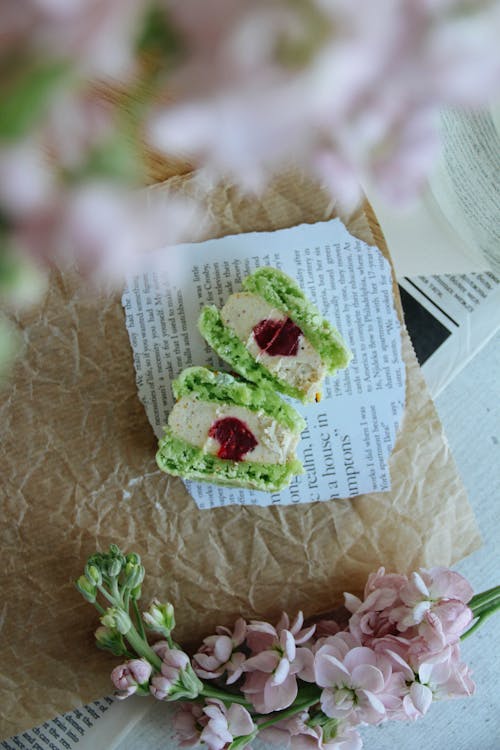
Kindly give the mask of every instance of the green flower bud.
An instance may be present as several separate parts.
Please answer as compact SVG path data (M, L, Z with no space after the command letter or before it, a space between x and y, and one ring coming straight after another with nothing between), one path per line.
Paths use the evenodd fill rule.
M339 720L335 718L330 718L320 710L317 710L306 722L306 724L311 727L320 726L322 730L322 741L326 743L334 739L337 735Z
M92 564L87 564L85 567L85 576L89 582L96 586L102 585L102 576L101 572L98 567Z
M141 563L141 559L139 555L136 553L129 553L125 556L125 560L126 564L132 563L133 564L138 565Z
M96 599L96 586L89 581L85 575L82 575L75 583L76 588L89 603L95 603Z
M143 613L143 618L148 628L165 636L169 637L175 626L174 608L172 604L168 602L163 604L155 598L149 608L150 609Z
M122 636L117 630L103 626L100 626L95 632L96 644L98 648L109 651L118 656L121 656L127 654L127 648L123 640Z
M115 629L120 633L124 635L131 629L132 623L128 614L122 609L118 607L109 607L106 612L101 618L101 623L108 628Z
M184 690L183 691L183 697L189 700L194 700L199 695L203 688L203 684L197 676L189 663L185 669L181 670L180 677L180 681Z
M118 558L113 558L108 561L107 570L108 576L111 578L115 578L120 574L122 567L122 561Z
M143 566L139 564L132 562L128 562L125 567L124 574L124 579L123 584L133 589L137 588L141 584L144 579L145 574L145 570Z

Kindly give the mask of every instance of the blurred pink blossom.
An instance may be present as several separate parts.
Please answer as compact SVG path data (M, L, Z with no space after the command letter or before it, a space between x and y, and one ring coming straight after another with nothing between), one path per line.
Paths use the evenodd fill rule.
M75 265L93 279L122 282L124 273L142 268L149 250L193 238L201 213L193 201L168 194L161 211L143 212L127 189L141 181L140 156L127 174L127 141L144 137L152 147L192 160L206 183L229 179L245 191L261 191L278 171L294 166L321 182L337 202L351 208L361 198L361 182L372 181L395 202L409 199L422 188L440 147L437 124L442 107L474 108L486 105L500 82L499 3L482 0L472 4L451 0L310 0L303 2L252 0L162 0L154 6L144 0L5 0L2 6L2 53L0 63L7 62L7 74L42 69L61 63L68 69L47 91L39 113L0 143L0 210L7 215L10 246L38 262ZM156 77L143 72L137 44L153 6L157 33L165 22L165 39L175 39L183 53L174 58L165 40ZM122 91L152 92L136 111L138 137L120 101L96 88L95 83L113 77ZM114 165L106 161L107 150L116 147L124 161L112 176ZM381 614L376 624L362 623L376 633L382 628ZM96 150L101 154L100 168L96 168Z
M246 188L257 189L277 170L293 162L307 171L315 171L337 198L353 201L359 196L359 182L369 174L394 200L406 198L421 188L438 151L437 117L440 108L447 105L471 107L486 103L500 78L500 54L496 39L500 10L497 3L479 3L473 10L458 3L405 0L337 2L318 0L307 7L278 1L270 8L261 3L219 2L220 24L213 15L206 23L210 31L203 39L204 17L196 0L186 0L172 9L192 47L186 67L179 75L179 103L159 111L150 123L152 142L169 153L191 153L202 167L218 175L228 174ZM295 61L281 58L279 52L285 43L304 56ZM321 38L313 12L323 14Z

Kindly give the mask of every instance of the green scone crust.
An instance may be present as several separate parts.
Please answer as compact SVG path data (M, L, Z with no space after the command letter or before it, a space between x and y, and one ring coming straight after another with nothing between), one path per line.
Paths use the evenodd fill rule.
M198 323L200 333L219 356L244 378L264 388L276 389L280 392L293 398L304 400L302 391L278 377L256 360L248 350L243 342L221 319L220 311L212 304L202 309Z
M284 464L266 464L243 461L236 462L220 459L216 456L205 453L200 449L179 438L167 428L156 456L157 463L160 469L170 474L192 480L209 482L214 484L260 490L267 492L277 492L287 487L294 476L303 473L302 463L297 459L289 461Z
M286 487L294 475L302 472L302 466L295 456L295 449L305 422L295 410L269 389L264 389L226 373L215 372L203 367L192 367L183 371L173 384L173 390L177 401L169 417L169 422L159 446L157 457L158 466L168 473L189 479L274 492Z
M243 280L243 291L230 296L220 311L215 306L207 306L202 310L199 321L200 332L214 350L237 372L245 378L259 385L272 388L304 402L311 401L318 397L324 376L346 366L352 357L339 333L330 322L323 318L295 282L282 272L273 268L262 268Z

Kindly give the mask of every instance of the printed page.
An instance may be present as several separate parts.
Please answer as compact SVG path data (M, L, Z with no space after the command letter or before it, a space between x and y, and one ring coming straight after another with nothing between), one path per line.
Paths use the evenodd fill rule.
M400 279L399 283L406 324L418 359L432 396L436 397L451 380L500 327L500 278L491 272L481 274L426 276Z
M383 492L391 489L388 461L403 413L405 394L405 372L401 354L399 322L393 305L391 271L389 264L380 251L351 236L340 221L336 220L271 232L234 235L215 240L178 246L160 251L162 270L154 270L129 280L122 302L126 313L126 323L134 355L138 392L157 437L161 437L173 402L171 382L186 366L209 365L219 369L229 369L206 344L197 330L197 321L201 307L208 302L221 307L232 292L240 290L242 278L261 266L276 266L295 279L308 296L340 331L355 356L347 369L326 380L322 402L308 406L294 405L307 421L307 428L302 434L298 452L306 473L294 479L289 488L275 494L216 486L208 483L186 483L200 509L236 503L262 505L299 503L349 497L370 492ZM175 273L169 274L165 260L168 256Z
M465 113L454 110L445 110L441 117L441 132L443 147L442 157L430 180L430 188L440 208L454 231L471 247L477 248L488 262L495 273L500 276L500 136L492 114L488 112L477 112Z
M79 749L83 747L83 739L86 734L104 715L114 703L114 699L110 697L105 697L88 705L74 710L14 737L0 742L0 747L4 750L70 750L78 745ZM100 747L96 743L95 748Z

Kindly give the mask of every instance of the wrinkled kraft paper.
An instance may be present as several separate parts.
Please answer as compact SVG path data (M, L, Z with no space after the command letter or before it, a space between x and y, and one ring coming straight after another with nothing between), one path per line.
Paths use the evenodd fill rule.
M368 573L381 565L404 573L418 566L450 565L480 546L478 529L407 335L403 329L403 353L407 368L407 408L391 461L392 491L353 499L278 508L230 507L200 512L180 481L159 472L154 459L156 440L137 396L131 352L119 298L97 299L85 291L76 277L54 274L44 304L19 321L27 346L1 399L2 453L1 457L2 499L1 737L6 737L110 691L109 672L117 660L95 648L92 634L98 624L97 612L78 595L71 583L81 572L88 555L113 543L141 553L147 572L143 595L144 607L155 594L176 604L177 641L193 646L217 624L230 624L236 616L277 618L282 608L292 613L301 608L308 617L333 609L344 590L360 593ZM208 237L253 230L271 230L335 216L328 197L311 184L290 175L279 180L261 200L243 198L231 187L214 189L207 197ZM388 251L369 206L351 216L341 216L351 233ZM194 187L191 176L171 180L171 189L189 192Z

